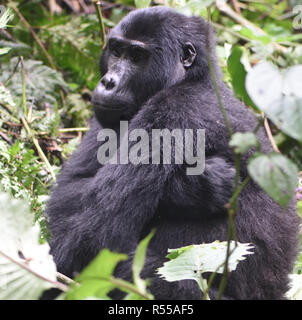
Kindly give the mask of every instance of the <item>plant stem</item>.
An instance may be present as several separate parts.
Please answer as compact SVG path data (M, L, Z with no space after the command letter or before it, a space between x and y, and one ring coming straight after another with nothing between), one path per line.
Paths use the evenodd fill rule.
M106 40L105 29L103 20L101 10L100 1L98 0L92 0L93 3L95 7L99 21L101 36L102 50L105 46Z
M90 277L84 279L94 280L95 278L96 282L98 280L109 282L115 285L116 286L123 288L127 291L133 292L134 293L138 295L147 300L151 300L151 297L147 294L141 292L135 287L130 283L122 279L111 277L112 278L98 277Z
M27 115L26 96L26 85L25 76L24 65L23 56L20 57L21 66L22 84L22 98L23 110L24 116L26 119Z
M252 23L241 15L236 12L225 2L220 1L216 0L216 5L217 9L225 14L238 23L245 27L249 28L254 31L261 35L266 35L266 33L259 27ZM282 52L283 52L285 48L279 44L275 42L271 42L277 51Z
M212 83L218 100L218 104L221 111L223 115L224 120L226 124L229 135L231 137L233 133L233 131L228 118L226 110L224 106L217 81L215 72L211 57L210 46L210 26L209 24L207 32L208 31L206 39L207 53L207 57L210 73L212 79ZM208 23L210 23L210 10L208 7Z
M27 122L24 117L21 117L21 120L26 130L28 135L32 140L32 141L34 144L41 159L45 164L53 180L56 181L56 178L52 168L48 160L39 144L38 140L35 138Z
M61 273L57 272L56 274L57 278L64 282L68 284L76 283L74 280L68 277Z
M12 2L10 2L10 5L17 14L21 20L30 32L37 43L43 52L46 57L48 61L50 66L55 70L56 70L56 68L53 62L52 58L48 53L46 49L41 41L31 26L24 17L19 10L16 5Z
M53 281L45 277L34 271L24 263L18 261L11 257L7 255L2 251L0 251L0 255L1 255L11 262L19 266L35 276L45 281L50 283L55 287L65 292L68 291L68 286L65 285L57 281Z

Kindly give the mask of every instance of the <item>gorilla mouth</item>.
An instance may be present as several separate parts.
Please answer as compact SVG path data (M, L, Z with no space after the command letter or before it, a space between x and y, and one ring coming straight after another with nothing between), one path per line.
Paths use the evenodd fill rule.
M119 106L113 105L109 105L111 106L107 105L98 103L93 103L92 101L93 106L98 109L101 110L113 112L121 112L126 110L127 109L127 105L126 107L125 105L121 107L119 103Z
M92 98L91 102L94 107L95 108L101 111L107 111L105 112L111 111L116 112L114 111L120 112L133 108L134 103L128 99L123 99L120 97L115 97L102 97L102 99L96 99L92 97Z

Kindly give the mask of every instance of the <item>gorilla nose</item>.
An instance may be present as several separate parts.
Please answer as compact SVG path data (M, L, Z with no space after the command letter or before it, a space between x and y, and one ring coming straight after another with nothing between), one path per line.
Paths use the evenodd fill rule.
M106 89L107 90L111 90L116 86L116 82L112 76L104 76L101 80L101 82Z

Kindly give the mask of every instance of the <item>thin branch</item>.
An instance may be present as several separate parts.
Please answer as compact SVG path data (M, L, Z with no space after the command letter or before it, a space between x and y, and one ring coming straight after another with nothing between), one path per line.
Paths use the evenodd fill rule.
M56 68L53 62L52 58L48 53L46 49L41 41L34 30L33 30L31 26L24 17L19 10L16 5L12 2L10 2L10 4L13 9L30 32L37 43L43 52L47 59L51 67L55 70L56 70Z
M8 137L8 136L1 131L0 130L0 135L8 144L13 145L13 143Z
M57 130L61 133L70 132L84 132L88 131L89 128L87 127L80 127L78 128L64 128Z
M13 71L8 78L4 83L5 87L14 75L16 72L19 65L21 59L19 57L18 61L15 66Z
M241 12L239 4L237 0L232 0L233 5L235 9L238 14L241 14Z
M218 100L218 104L221 111L228 130L229 136L231 137L233 133L233 131L228 118L226 110L223 103L219 87L218 86L215 72L211 57L210 46L210 26L208 26L206 41L207 53L207 59L209 67L211 77L215 92ZM208 23L210 23L210 10L208 10Z
M5 116L9 117L14 123L19 124L20 122L20 121L9 113L5 111L0 108L0 113L4 115ZM2 103L0 104L1 106L2 104Z
M89 130L89 128L87 127L81 127L77 128L66 128L58 129L58 132L61 133L78 132L85 132ZM44 132L38 132L37 135L47 135L50 133L48 132L42 131Z
M105 47L106 39L104 23L103 21L101 9L101 4L99 0L92 0L93 3L95 7L99 21L101 36L102 48L104 48Z
M217 0L216 1L216 5L217 9L225 14L231 18L235 21L243 26L251 29L256 31L261 35L266 35L266 33L259 27L252 23L241 15L235 12L227 3ZM275 42L272 42L273 45L277 51L282 52L287 49Z
M56 181L56 178L52 168L48 160L39 144L38 140L34 137L33 133L30 128L27 122L24 117L21 117L21 120L26 130L28 135L32 140L32 141L34 144L41 159L45 164L53 180Z
M68 277L61 273L57 272L56 275L58 279L68 284L75 284L76 282L72 279Z
M263 112L262 111L262 116L264 120L264 126L268 137L274 150L278 153L281 153L276 144L270 128L268 121Z
M57 281L54 281L47 278L34 271L30 268L24 263L18 261L11 257L7 255L2 251L0 249L0 254L13 263L19 266L27 271L31 273L38 278L50 283L54 286L62 291L66 292L69 288L65 285Z
M229 201L229 203L225 206L227 207L231 207L234 203L235 201L238 197L240 193L250 180L251 179L250 176L246 177L245 179L237 189L234 193L232 197Z
M132 292L138 295L147 300L151 300L150 296L147 294L141 292L135 287L130 283L127 282L122 279L111 277L112 278L98 277L89 277L89 279L94 280L92 279L99 280L109 282L119 287L121 287L128 291Z
M25 117L27 117L27 113L26 98L26 85L25 76L24 65L23 56L20 57L21 67L22 85L22 96L23 112Z

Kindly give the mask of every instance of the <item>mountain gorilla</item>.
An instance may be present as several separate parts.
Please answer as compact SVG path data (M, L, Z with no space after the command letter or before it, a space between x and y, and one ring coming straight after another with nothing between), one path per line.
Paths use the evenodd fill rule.
M52 237L51 250L59 271L72 277L84 267L104 248L129 254L130 259L117 267L116 276L131 280L131 259L140 240L155 227L156 233L149 245L145 267L141 276L153 278L150 289L157 299L202 299L202 294L194 281L188 280L170 283L159 278L154 271L164 263L168 248L226 240L228 217L225 206L232 194L235 171L233 153L228 143L230 138L220 109L211 79L207 58L206 38L208 25L202 18L185 16L163 6L133 11L127 16L111 31L100 62L101 79L93 95L95 115L91 122L91 127L76 152L64 167L48 204L49 225ZM230 276L224 299L281 299L288 288L288 274L292 269L297 250L299 221L293 203L285 211L267 196L254 182L250 181L239 196L236 224L238 241L255 245L254 255L249 255ZM205 129L205 171L199 175L186 175L187 164L123 164L100 164L97 160L98 149L104 142L97 141L97 135L102 128L108 128L119 134L120 120L129 120L129 131L141 128L150 133L152 129ZM224 104L234 131L244 132L253 130L257 124L254 115L235 98L221 80L214 53L215 43L211 35L210 49ZM269 141L261 129L258 135L264 152L270 151ZM240 177L242 181L247 175L247 160L252 151L242 159ZM211 298L216 298L219 279L218 274L209 293Z

